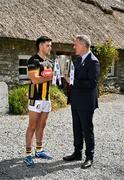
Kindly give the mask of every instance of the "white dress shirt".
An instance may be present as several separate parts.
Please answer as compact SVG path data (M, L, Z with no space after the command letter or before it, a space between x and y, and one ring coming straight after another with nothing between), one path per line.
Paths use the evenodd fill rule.
M83 63L86 58L91 52L90 50L82 56L82 60L81 65Z

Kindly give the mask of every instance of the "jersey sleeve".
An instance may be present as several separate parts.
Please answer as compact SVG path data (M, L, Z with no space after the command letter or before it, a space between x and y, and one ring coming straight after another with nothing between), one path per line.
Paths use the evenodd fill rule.
M39 69L40 65L39 61L35 59L29 59L27 65L28 67L28 71L35 70Z

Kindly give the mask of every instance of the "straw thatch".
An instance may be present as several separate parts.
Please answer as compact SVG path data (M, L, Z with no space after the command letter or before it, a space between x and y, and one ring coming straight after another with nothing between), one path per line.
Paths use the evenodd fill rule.
M34 40L39 36L43 34L48 36L52 38L54 42L68 43L72 43L74 37L78 34L86 34L90 36L93 43L94 44L99 41L101 42L111 38L117 47L124 48L124 3L116 0L0 0L0 37L8 37L25 39Z

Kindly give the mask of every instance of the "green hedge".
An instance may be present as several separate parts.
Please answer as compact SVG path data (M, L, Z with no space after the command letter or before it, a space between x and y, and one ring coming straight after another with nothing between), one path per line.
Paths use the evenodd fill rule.
M15 88L9 91L9 101L10 113L18 115L27 114L28 110L28 86L18 86L20 87L15 87ZM52 110L56 110L60 108L66 107L66 97L63 92L63 91L58 88L57 86L55 87L56 86L51 86L50 91L51 98L52 104Z

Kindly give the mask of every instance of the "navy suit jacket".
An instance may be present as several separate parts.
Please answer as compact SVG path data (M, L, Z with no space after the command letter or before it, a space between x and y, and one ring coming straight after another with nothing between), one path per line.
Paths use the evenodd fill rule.
M77 60L77 61L75 64L75 71L74 80L74 84L71 88L69 102L70 100L71 108L73 109L85 111L95 110L98 106L97 87L98 79L100 71L100 65L98 59L94 56L93 52L89 53L85 60L84 60L82 64L81 61Z

